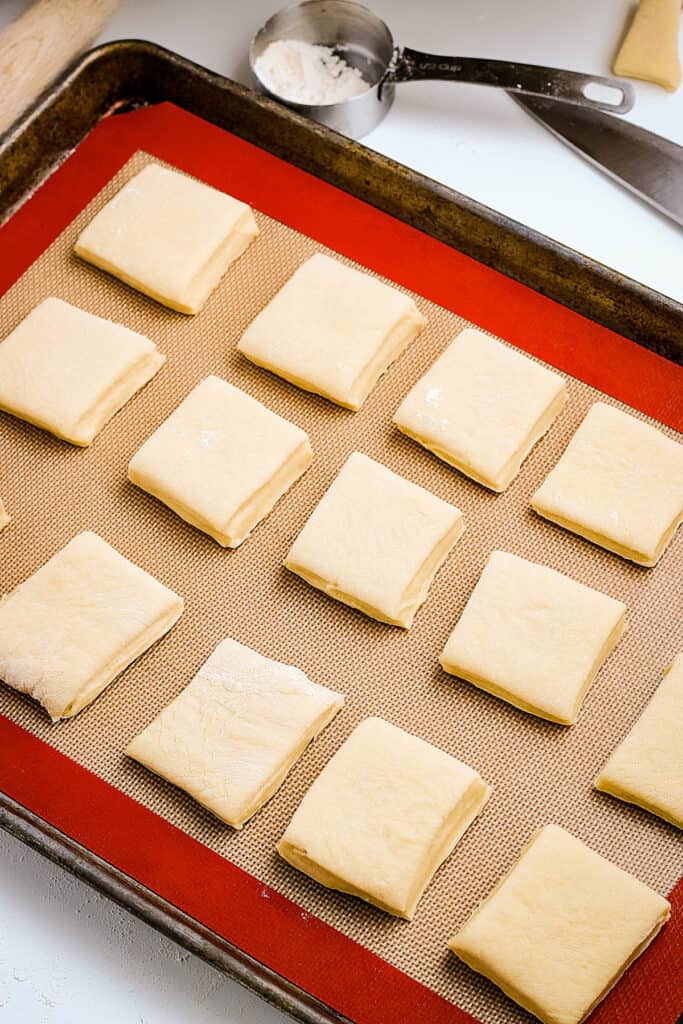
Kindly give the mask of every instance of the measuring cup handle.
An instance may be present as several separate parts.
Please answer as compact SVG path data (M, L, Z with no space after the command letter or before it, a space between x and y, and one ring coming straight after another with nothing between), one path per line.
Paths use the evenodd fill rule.
M633 85L617 78L592 75L535 65L496 60L432 55L404 47L396 49L387 77L396 82L433 79L457 81L506 89L511 92L551 98L613 113L625 113L632 108L635 97ZM585 93L588 86L599 86L604 94L603 98L592 98Z

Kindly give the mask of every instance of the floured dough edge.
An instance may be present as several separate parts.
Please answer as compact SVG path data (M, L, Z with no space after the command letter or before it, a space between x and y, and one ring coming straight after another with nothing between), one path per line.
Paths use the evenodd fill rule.
M129 464L127 476L130 482L163 503L186 522L208 535L223 547L235 548L248 538L254 529L272 510L277 503L303 474L312 462L313 453L307 437L291 454L273 476L236 511L220 530L185 504L165 494L162 488L155 487L145 474L137 471Z
M683 521L683 514L676 516L664 532L657 545L654 552L645 552L622 545L591 529L553 512L537 501L535 494L531 500L531 506L537 514L563 528L609 551L646 568L654 567L660 559L673 537L676 531Z
M475 777L466 792L443 824L433 844L429 849L418 872L405 904L401 906L390 905L354 887L334 873L329 871L308 856L307 851L292 844L283 837L277 845L277 851L288 863L326 887L362 899L381 910L406 920L412 920L418 903L438 867L445 861L466 831L480 814L491 795L492 789L482 778Z
M248 208L239 218L233 230L194 277L187 290L184 300L162 294L138 279L122 270L81 244L79 239L74 247L75 254L87 262L110 274L139 292L148 296L166 307L188 315L194 315L202 309L207 299L229 267L246 249L260 232L252 211Z
M456 663L448 661L442 653L439 662L444 671L474 685L478 688L526 712L556 724L569 726L575 724L583 701L590 687L594 681L601 667L614 649L626 630L625 613L623 611L621 617L612 630L599 652L575 701L571 716L566 718L555 715L522 699L505 688L483 678L476 673L466 671Z
M186 793L218 819L236 830L240 830L272 797L280 787L291 769L309 745L325 728L345 703L343 695L339 694L335 702L321 712L315 722L311 725L295 748L284 757L281 763L270 777L251 799L242 807L239 815L231 818L220 814L216 808L201 800L197 796L187 789L182 780L172 772L162 773L145 757L143 751L137 749L136 741L140 737L135 737L124 751L126 755L136 760L158 776ZM226 789L230 780L226 777Z
M526 443L518 448L507 461L496 479L483 476L462 456L455 454L424 438L394 418L393 422L402 433L418 443L427 450L477 483L497 493L504 492L520 472L522 465L537 443L543 438L566 403L568 395L565 387L556 397L550 405L539 417L533 427Z
M613 71L616 75L649 81L671 91L676 91L681 84L681 68L678 53L678 41L680 14L680 3L676 0L660 0L656 6L657 0L641 4L637 8L613 64Z
M286 568L326 595L380 622L409 629L417 612L426 599L432 581L453 547L465 531L464 517L461 513L449 529L431 551L401 596L400 606L395 615L350 595L332 583L287 557L283 563Z

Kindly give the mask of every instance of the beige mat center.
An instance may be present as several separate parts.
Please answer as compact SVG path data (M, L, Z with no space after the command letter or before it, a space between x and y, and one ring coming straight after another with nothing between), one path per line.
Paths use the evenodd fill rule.
M236 352L236 343L249 322L304 259L323 246L260 214L261 236L228 273L199 316L188 318L167 310L71 256L74 239L93 214L149 157L139 152L0 301L0 337L4 337L36 303L51 294L149 335L169 358L159 375L111 421L90 449L80 450L0 413L0 492L14 521L0 536L0 590L6 593L81 530L91 529L186 598L186 612L176 627L76 719L53 726L39 707L0 684L0 711L235 863L489 1024L510 1024L531 1019L447 952L445 943L509 866L532 831L551 820L565 826L600 852L666 895L681 873L681 839L671 826L592 790L592 779L656 687L666 664L682 646L678 587L683 561L683 538L678 537L655 570L640 569L538 518L529 510L529 497L558 457L598 392L572 379L568 406L505 495L495 496L440 462L391 427L391 418L402 397L464 324L464 320L416 296L429 327L383 378L360 413L348 413L253 366ZM274 847L306 788L358 721L371 714L381 715L474 766L496 789L485 811L429 886L412 923L400 922L354 899L325 890L277 858ZM240 834L219 823L186 796L120 754L123 748L190 679L218 642L227 635L304 670L312 679L346 693L347 707L302 758L275 797ZM536 719L441 672L437 658L493 547L548 564L627 603L629 629L588 695L577 726L567 729ZM324 596L281 568L284 555L317 501L353 449L359 449L463 509L468 529L439 574L410 632L376 623ZM228 552L126 481L126 463L140 444L196 383L212 372L225 377L310 433L315 456L311 469L239 549Z

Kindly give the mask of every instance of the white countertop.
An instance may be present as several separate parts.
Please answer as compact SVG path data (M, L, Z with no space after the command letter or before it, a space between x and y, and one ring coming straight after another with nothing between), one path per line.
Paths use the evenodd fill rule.
M0 831L0 1020L13 1024L115 1024L274 1024L285 1019L252 995ZM435 82L402 85L388 119L365 140L366 144L682 302L683 277L680 273L683 231L604 177L546 133L503 95L489 89ZM578 0L541 4L536 0L420 0L365 0L387 21L397 42L434 52L504 58L606 74L632 4L627 0ZM192 0L124 0L100 41L134 37L154 40L212 69L248 83L245 53L250 36L280 4L271 0ZM637 83L637 103L630 119L683 145L683 88L673 96L654 86ZM27 6L25 0L4 0L0 7L0 29Z

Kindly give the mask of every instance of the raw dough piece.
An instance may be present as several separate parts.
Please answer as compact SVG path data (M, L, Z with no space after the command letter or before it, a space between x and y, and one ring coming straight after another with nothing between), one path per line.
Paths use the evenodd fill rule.
M625 801L636 804L683 829L683 653L677 655L667 670L664 678L647 706L630 731L614 751L596 780L596 787Z
M183 790L232 827L239 828L273 795L308 744L325 727L343 704L343 696L310 681L300 669L272 660L230 638L221 642L189 685L129 744L126 753Z
M305 795L277 848L284 859L323 885L359 897L392 914L411 920L428 882L485 805L492 791L476 771L430 744L379 718L368 718L360 724L333 757Z
M644 566L655 566L683 518L683 446L666 436L654 427L614 407L599 402L592 406L558 463L531 499L532 507L542 516L615 553Z
M649 887L599 855L562 828L551 824L537 832L516 862L449 944L452 951L473 969L491 980L516 1002L547 1024L581 1024L654 938L670 915L670 904Z
M5 507L2 501L0 499L0 531L11 521L11 517L9 515L6 511Z
M198 313L231 264L240 256L259 232L253 213L248 205L195 179L152 162L132 178L95 216L78 238L74 249L77 255L172 309L190 314Z
M238 349L252 361L304 389L321 395L349 409L360 409L379 378L424 326L425 320L410 297L364 273L318 252L303 264L249 326L239 342Z
M100 694L120 673L172 627L182 613L184 600L142 569L134 565L93 532L80 533L29 578L0 602L0 680L41 702L54 721L74 716Z
M284 563L287 568L330 596L383 622L409 628L417 610L424 601L433 578L464 529L464 519L460 510L359 452L353 452L313 512L290 550Z
M601 666L624 632L625 604L549 568L501 551L494 551L444 649L440 662L445 671L458 676L532 714L562 724L572 724L576 719L583 699Z
M166 504L185 520L211 536L223 546L237 547L271 510L277 501L305 471L312 459L311 443L303 430L268 409L255 399L218 377L210 376L197 385L133 456L128 468L128 476L131 481Z
M677 90L681 81L681 68L678 53L678 38L681 13L681 0L641 0L614 63L613 70L616 75L642 79L658 84L671 91Z
M89 445L108 420L145 384L154 376L166 359L151 340L123 326L84 311L56 298L48 298L35 307L0 345L0 408L80 447Z
M403 400L394 417L394 422L401 431L474 480L497 492L503 492L519 472L522 463L538 440L546 433L566 401L566 386L562 377L501 342L475 329L462 331Z

